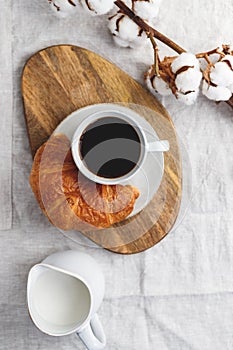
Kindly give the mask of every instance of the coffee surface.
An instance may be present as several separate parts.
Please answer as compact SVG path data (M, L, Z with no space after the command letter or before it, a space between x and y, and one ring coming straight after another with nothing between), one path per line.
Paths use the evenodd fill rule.
M127 122L122 119L115 117L103 117L88 126L82 135L80 141L80 154L88 169L93 173L101 177L108 178L117 178L128 174L137 164L139 160L141 152L141 145L139 136L137 130Z

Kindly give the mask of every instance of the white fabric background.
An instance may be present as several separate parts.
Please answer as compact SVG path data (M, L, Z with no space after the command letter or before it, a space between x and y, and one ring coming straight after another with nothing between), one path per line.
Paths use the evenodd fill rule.
M183 136L191 159L194 197L186 217L177 230L166 237L161 243L144 253L132 256L121 256L99 249L79 247L66 239L51 226L40 212L29 186L28 179L32 162L25 127L20 89L20 78L25 60L36 51L52 44L69 43L80 45L104 55L138 80L142 82L143 72L152 59L151 49L134 51L115 47L107 31L104 17L94 19L82 14L68 20L59 20L50 12L45 0L35 1L24 0L18 1L0 0L0 73L1 135L5 135L0 144L1 194L0 199L2 228L10 228L11 215L4 221L11 208L10 182L11 166L11 143L13 148L12 161L13 226L11 230L0 232L0 350L16 349L29 350L85 349L75 335L59 338L52 338L41 333L34 327L28 315L26 305L26 286L27 274L31 266L55 251L70 248L79 249L91 253L102 266L106 279L106 297L99 313L106 332L108 343L106 350L117 350L155 349L164 350L222 350L233 348L233 229L233 143L232 139L233 129L232 110L225 104L216 105L201 96L195 106L187 107L167 98L163 102L174 120L178 133ZM189 0L164 0L156 27L194 53L214 48L219 43L233 41L232 25L233 11L233 0ZM13 74L13 90L11 86L11 70ZM5 154L4 169L1 162ZM168 49L162 49L163 53L169 53ZM10 101L13 93L13 106ZM11 121L13 107L13 124ZM4 92L8 95L4 100Z

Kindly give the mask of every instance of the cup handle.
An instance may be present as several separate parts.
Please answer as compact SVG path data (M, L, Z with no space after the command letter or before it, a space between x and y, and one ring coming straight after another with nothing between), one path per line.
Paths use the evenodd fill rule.
M106 339L104 331L102 325L99 320L99 318L97 314L95 314L85 328L80 332L78 334L80 338L88 350L98 350L103 349L106 345Z
M148 151L151 152L165 152L169 151L170 147L169 141L165 140L161 140L153 142L152 142L148 144Z

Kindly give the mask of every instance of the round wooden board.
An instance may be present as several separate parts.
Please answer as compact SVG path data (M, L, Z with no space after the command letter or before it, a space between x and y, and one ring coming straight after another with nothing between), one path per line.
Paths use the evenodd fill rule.
M103 230L85 235L99 245L114 252L125 254L139 253L155 245L170 231L176 220L180 207L182 182L181 161L176 133L172 122L166 110L151 94L132 78L112 63L90 51L79 47L68 45L59 45L44 49L32 56L25 65L22 78L22 90L25 112L25 116L32 154L47 140L58 125L67 115L80 108L89 105L99 103L122 103L126 106L134 108L148 120L155 129L161 139L168 139L170 143L170 151L165 154L165 170L162 182L158 191L148 206L138 215L115 226L109 231Z

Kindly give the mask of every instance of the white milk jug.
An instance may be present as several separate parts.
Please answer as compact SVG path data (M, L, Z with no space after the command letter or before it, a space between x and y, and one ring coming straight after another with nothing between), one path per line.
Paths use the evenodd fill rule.
M69 250L70 251L59 252L52 255L47 258L41 263L33 266L29 273L28 278L27 295L29 312L32 319L36 326L43 332L52 336L63 336L76 332L89 350L94 350L103 349L106 344L105 334L96 313L102 303L105 285L102 271L94 259L88 255L77 251Z

